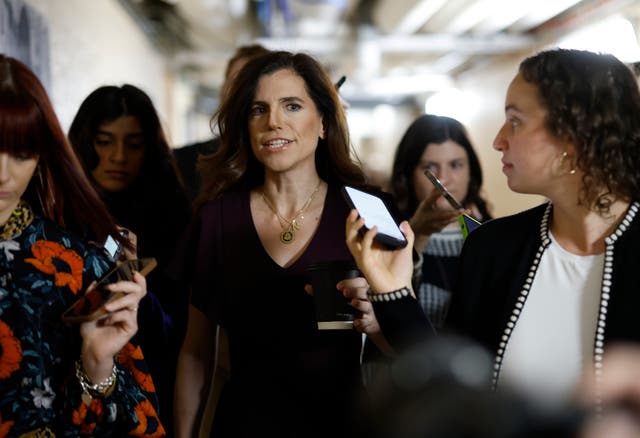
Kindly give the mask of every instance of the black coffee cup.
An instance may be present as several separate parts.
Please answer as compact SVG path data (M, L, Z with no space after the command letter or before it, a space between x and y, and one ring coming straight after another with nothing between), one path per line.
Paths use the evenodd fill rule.
M323 330L348 329L352 328L355 315L355 310L349 303L349 299L345 298L341 291L336 288L337 283L345 279L354 278L361 275L355 263L349 260L338 260L321 262L311 265L306 270L310 274L313 291L316 317L318 329Z

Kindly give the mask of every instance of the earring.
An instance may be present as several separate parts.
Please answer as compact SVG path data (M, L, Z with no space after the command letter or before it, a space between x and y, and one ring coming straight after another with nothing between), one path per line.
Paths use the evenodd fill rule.
M568 152L566 151L564 151L561 158L563 160L568 157ZM576 172L576 171L575 167L568 172L570 175L574 175Z

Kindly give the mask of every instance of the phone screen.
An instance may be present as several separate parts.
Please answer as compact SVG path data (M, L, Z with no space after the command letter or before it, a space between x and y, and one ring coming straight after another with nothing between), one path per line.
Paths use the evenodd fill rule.
M446 188L431 171L427 168L424 173L443 196L455 210L463 209L464 208L452 195Z
M118 264L114 269L110 271L100 279L92 290L87 292L66 310L62 315L63 321L72 323L89 321L97 319L106 314L103 306L121 296L119 292L113 292L105 289L105 285L119 281L132 281L134 270L140 272L144 277L155 268L157 264L155 258L142 258L144 259L127 260Z
M117 241L110 235L108 235L103 245L104 250L105 249L112 259L117 260L121 252L121 246L118 241Z
M364 231L368 230L376 226L378 227L378 233L374 239L391 247L398 248L407 246L407 240L382 200L378 197L349 186L343 186L343 192L345 198L351 207L356 209L361 217L365 220Z
M463 238L465 239L470 233L481 225L481 222L470 216L466 214L462 214L458 217L458 221L462 231Z

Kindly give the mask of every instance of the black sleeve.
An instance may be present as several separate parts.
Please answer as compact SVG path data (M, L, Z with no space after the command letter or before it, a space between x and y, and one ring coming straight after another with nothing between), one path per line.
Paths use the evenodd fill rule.
M387 340L397 353L400 354L405 350L425 341L436 334L429 320L417 300L409 296L398 299L387 301L373 302L373 308L383 333Z

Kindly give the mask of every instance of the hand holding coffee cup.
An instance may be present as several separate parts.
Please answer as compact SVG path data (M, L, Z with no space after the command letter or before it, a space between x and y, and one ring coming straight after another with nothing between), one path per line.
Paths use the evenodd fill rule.
M354 262L349 260L340 260L316 263L306 268L311 277L317 324L319 330L352 329L356 311L350 304L351 298L345 296L341 290L337 288L338 283L346 279L356 278L361 276Z

